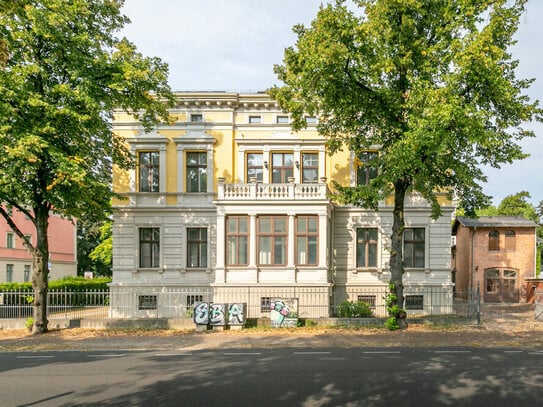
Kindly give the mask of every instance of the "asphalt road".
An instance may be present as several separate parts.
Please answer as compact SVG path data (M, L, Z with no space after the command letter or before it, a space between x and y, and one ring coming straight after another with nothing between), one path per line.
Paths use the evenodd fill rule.
M214 349L210 350L181 349L164 351L96 351L0 352L0 405L4 407L21 406L317 406L487 406L540 405L543 398L543 350L453 347L431 348L267 348Z

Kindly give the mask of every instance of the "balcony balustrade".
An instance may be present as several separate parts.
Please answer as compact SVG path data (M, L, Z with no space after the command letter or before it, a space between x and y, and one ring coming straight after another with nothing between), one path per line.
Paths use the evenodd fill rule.
M218 199L230 201L239 200L323 200L328 199L329 190L324 179L317 183L298 184L291 182L284 184L268 184L256 182L233 184L226 184L223 179L219 179L218 190Z

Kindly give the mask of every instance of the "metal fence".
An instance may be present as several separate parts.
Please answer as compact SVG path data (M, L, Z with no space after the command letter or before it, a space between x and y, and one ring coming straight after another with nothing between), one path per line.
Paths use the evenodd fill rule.
M269 318L271 302L279 298L296 299L299 318L316 318L335 317L337 305L345 301L363 301L369 304L374 317L383 318L387 316L386 303L387 288L351 287L333 290L326 287L285 287L232 287L168 288L158 287L150 291L137 292L128 288L115 290L76 292L65 290L52 290L48 292L48 319L147 318L190 318L195 304L199 302L232 303L244 303L248 318ZM409 317L460 317L474 319L479 317L480 302L478 292L454 292L451 288L404 287L404 305ZM0 291L0 318L27 318L32 316L33 291Z

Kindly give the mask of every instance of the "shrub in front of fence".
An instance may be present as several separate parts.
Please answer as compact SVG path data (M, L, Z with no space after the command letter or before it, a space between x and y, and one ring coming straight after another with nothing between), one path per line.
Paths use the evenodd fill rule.
M49 281L48 286L49 290L60 290L84 292L87 291L97 291L95 290L105 291L109 290L108 284L111 282L111 278L107 277L90 279L86 279L83 277L65 277L59 280L53 280ZM25 283L0 283L0 291L21 291L32 290L32 282L27 282Z
M373 313L370 307L369 303L361 301L345 301L336 306L336 311L338 318L364 318L373 317Z

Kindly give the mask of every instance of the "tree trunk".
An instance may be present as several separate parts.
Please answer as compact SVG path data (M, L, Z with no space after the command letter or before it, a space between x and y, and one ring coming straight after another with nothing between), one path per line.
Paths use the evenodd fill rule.
M33 319L32 334L39 334L48 332L47 305L49 263L48 227L49 212L47 208L38 208L34 210L36 225L37 238L35 251L33 253L33 266L32 285L34 293L33 314Z
M403 309L404 298L403 293L403 274L404 270L403 261L403 242L404 220L404 200L409 183L403 179L394 184L395 189L393 215L393 222L391 240L391 245L390 268L391 273L390 286L390 292L396 296L396 300L392 301L391 305L397 305L402 311L397 315L389 315L396 318L400 329L407 328L406 312Z

